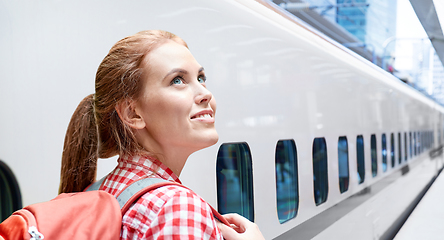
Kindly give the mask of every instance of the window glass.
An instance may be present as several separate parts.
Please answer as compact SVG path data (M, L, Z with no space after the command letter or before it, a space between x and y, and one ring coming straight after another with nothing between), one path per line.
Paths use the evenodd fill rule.
M21 195L17 180L9 167L5 163L0 160L0 222L1 222L10 216L15 211L22 208L22 202Z
M338 144L338 158L339 182L340 192L342 193L348 190L349 184L349 170L348 149L348 144L347 139L344 135L343 137L339 137Z
M394 137L394 133L391 133L390 139L391 145L390 153L391 159L391 163L392 169L395 165L395 148Z
M408 133L404 132L404 160L407 161L408 157L408 147L407 134Z
M253 187L251 154L247 143L227 143L220 146L218 153L216 167L217 175L217 189L218 209L221 214L232 213L237 213L249 219L250 221L254 221L254 210Z
M277 207L278 217L281 224L295 217L298 210L298 203L299 199L298 192L298 179L297 156L296 146L294 140L279 140L276 146L275 159L276 185Z
M328 192L328 173L327 154L327 150L325 138L315 138L313 144L312 154L313 158L313 174L314 188L314 192L315 202L317 206L323 203L327 200Z
M398 163L401 164L402 160L402 145L401 141L402 143L401 133L398 133Z
M357 152L357 163L358 183L360 184L364 182L365 178L365 162L364 147L364 143L363 136L358 134L356 142Z
M411 159L413 156L412 141L412 132L409 132L409 148L410 152L409 150L410 156Z
M377 142L375 134L372 134L371 137L371 159L372 175L374 178L377 174Z
M382 134L382 141L381 139L382 145L382 166L383 172L386 172L387 168L387 147L386 134Z

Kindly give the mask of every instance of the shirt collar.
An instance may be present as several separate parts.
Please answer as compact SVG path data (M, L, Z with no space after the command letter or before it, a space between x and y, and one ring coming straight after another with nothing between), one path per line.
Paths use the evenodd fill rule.
M118 160L119 163L134 165L143 169L143 171L147 172L147 174L154 174L154 175L166 180L171 180L176 182L181 183L181 182L177 176L173 173L174 172L156 158L150 156L134 155L136 156L124 155L126 156L121 156Z

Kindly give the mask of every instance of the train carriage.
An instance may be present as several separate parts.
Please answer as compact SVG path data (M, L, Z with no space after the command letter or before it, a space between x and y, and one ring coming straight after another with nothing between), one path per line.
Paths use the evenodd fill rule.
M267 0L181 1L134 1L130 3L118 1L53 1L39 2L26 0L13 2L1 0L0 5L0 80L0 108L2 112L0 128L0 159L1 213L2 220L19 206L49 200L57 195L63 139L70 117L81 99L94 91L93 79L98 65L112 44L123 37L145 29L164 29L183 37L196 59L205 67L208 79L207 84L218 103L216 126L220 137L218 144L193 154L188 161L180 178L185 184L222 212L239 212L258 224L266 239L356 239L391 238L442 167L443 159L439 153L443 135L443 107L393 76L318 32ZM116 158L99 160L98 179L114 169Z

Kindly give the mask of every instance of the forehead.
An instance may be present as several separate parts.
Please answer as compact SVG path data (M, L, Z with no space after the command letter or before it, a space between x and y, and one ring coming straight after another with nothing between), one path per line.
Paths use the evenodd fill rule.
M173 41L167 41L167 42L152 50L146 57L144 64L148 69L150 73L157 73L161 74L169 71L174 68L194 68L192 67L200 68L200 66L195 59L187 47ZM188 69L192 71L194 69Z

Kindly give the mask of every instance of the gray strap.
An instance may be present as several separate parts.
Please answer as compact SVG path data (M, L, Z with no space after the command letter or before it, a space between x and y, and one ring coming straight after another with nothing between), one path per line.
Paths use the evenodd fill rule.
M121 208L127 203L130 198L141 190L151 185L162 182L166 182L168 181L163 179L157 178L144 178L142 179L137 181L128 186L128 187L121 192L117 198L117 200Z
M103 178L95 182L88 187L85 191L92 191L99 190L100 187L105 179L106 179L107 175L106 174Z
M117 200L121 208L126 204L131 197L146 187L147 187L154 184L162 182L166 182L168 181L163 179L157 178L144 178L134 182L128 186L117 196ZM106 178L108 176L106 176L90 185L85 191L92 191L99 190L100 187Z

